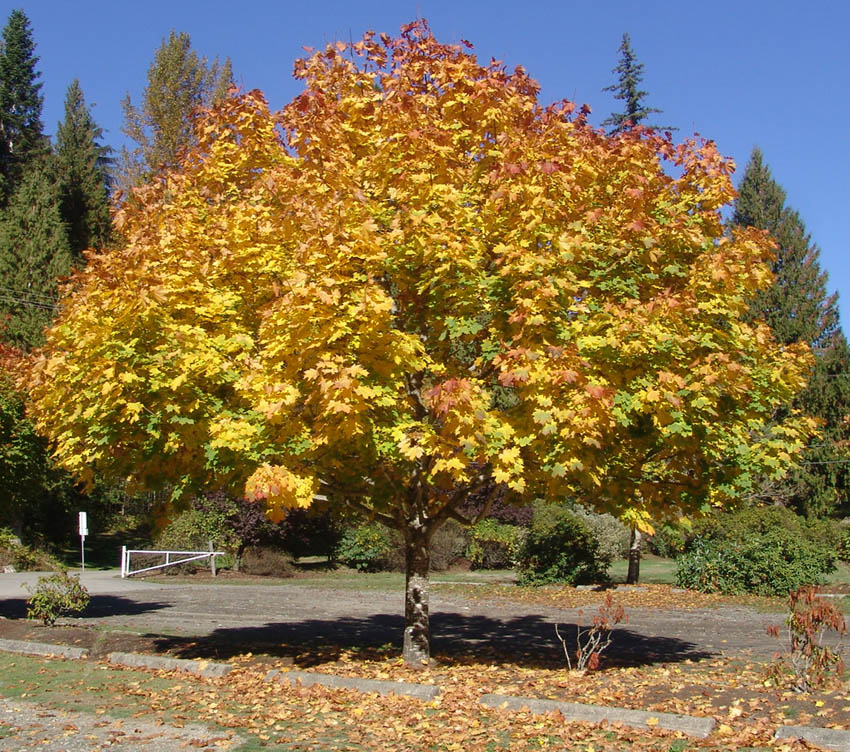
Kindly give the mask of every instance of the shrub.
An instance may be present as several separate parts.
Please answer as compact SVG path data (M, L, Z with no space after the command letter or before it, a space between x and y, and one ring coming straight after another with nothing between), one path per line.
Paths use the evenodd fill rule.
M393 540L387 528L377 523L366 523L348 529L343 533L338 550L338 559L347 566L362 571L379 571L387 567L393 548Z
M159 548L169 550L207 550L211 539L215 547L232 551L237 548L238 542L230 527L227 515L222 511L193 509L182 512L171 520L156 538L156 544Z
M650 551L658 556L665 558L675 558L684 552L686 545L686 532L682 526L669 523L665 523L657 528L655 534L649 538L648 543Z
M207 551L211 540L215 549L234 554L238 548L238 540L231 528L225 510L192 508L182 512L170 521L166 527L156 536L155 543L158 548L165 550ZM166 574L193 573L203 569L209 569L209 560L198 560L185 564L175 565L164 570ZM217 568L224 568L223 557L217 557L216 564Z
M776 506L746 507L733 512L715 514L701 519L695 522L690 533L686 537L686 550L700 540L745 540L754 535L760 535L778 530L782 530L790 536L795 536L818 544L835 548L839 543L839 537L836 529L829 521L813 520L808 521L787 508Z
M280 536L282 547L296 558L308 556L325 556L332 561L336 559L338 547L343 533L343 529L336 515L327 509L311 509L291 509L280 526Z
M819 521L807 521L786 508L772 506L745 508L732 513L716 514L698 521L688 537L685 554L677 561L676 584L705 592L746 593L765 595L783 595L802 586L820 583L824 575L834 570L838 539L833 525Z
M264 576L285 577L292 577L295 572L289 557L282 552L271 548L263 547L248 547L244 551L241 562L241 571L247 574Z
M27 602L27 617L31 619L41 619L45 625L52 626L60 615L82 612L88 605L90 601L90 597L86 588L80 583L78 574L71 576L64 570L53 575L40 577L35 589Z
M0 528L0 567L11 565L18 571L58 570L61 566L57 559L49 553L23 545L9 528Z
M608 567L614 561L627 555L630 541L630 531L628 527L615 517L606 513L595 513L581 506L573 506L570 511L577 517L585 522L598 543L599 551L600 567Z
M456 560L465 555L470 541L469 532L465 526L454 520L449 519L434 534L431 539L430 556L431 569L435 571L443 571L449 568Z
M18 546L12 550L12 565L18 571L39 571L39 567L40 559L39 555L28 547L24 546Z
M21 545L21 541L9 527L2 527L0 530L0 549L11 549Z
M537 585L554 583L575 584L603 581L607 578L607 565L601 560L598 542L586 523L567 509L557 504L535 504L533 522L520 549L518 567L520 584Z
M516 565L526 530L515 525L501 523L494 519L483 519L470 529L469 542L466 555L474 569L501 569L510 568Z
M576 626L577 630L576 634L575 667L577 671L594 670L599 668L601 654L613 643L612 630L617 624L627 620L624 608L620 605L615 605L610 591L606 596L604 603L600 606L589 627L582 629L579 622ZM569 671L573 670L572 652L567 644L567 640L561 635L558 624L555 625L555 633L562 646ZM580 609L577 614L579 621L584 613Z
M794 536L787 529L779 528L762 534L752 534L743 540L725 539L704 539L697 542L677 560L675 579L678 586L701 591L731 594L783 595L802 586L821 582L823 575L834 569L834 556L832 551L805 539Z
M789 662L795 680L794 687L795 691L809 691L823 685L831 671L843 672L843 661L840 654L840 643L847 630L844 616L837 607L817 597L816 590L810 586L805 586L789 593L790 612L785 621L789 653L785 656L775 655L774 677L780 677L785 664ZM779 626L768 627L768 633L779 639Z
M466 519L475 520L487 509L486 519L492 519L502 523L527 527L532 522L532 509L527 505L518 506L509 502L506 498L506 492L503 487L494 490L491 484L486 484L468 497L458 510Z
M839 560L845 563L850 563L850 527L844 527L839 534L839 540L836 551Z

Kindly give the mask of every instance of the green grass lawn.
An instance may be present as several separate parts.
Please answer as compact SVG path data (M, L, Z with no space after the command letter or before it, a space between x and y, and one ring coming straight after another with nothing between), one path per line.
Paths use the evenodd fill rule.
M675 560L667 559L650 554L644 554L641 560L639 581L648 584L674 584ZM625 583L627 574L628 564L627 559L621 559L614 562L609 568L609 575L614 583Z

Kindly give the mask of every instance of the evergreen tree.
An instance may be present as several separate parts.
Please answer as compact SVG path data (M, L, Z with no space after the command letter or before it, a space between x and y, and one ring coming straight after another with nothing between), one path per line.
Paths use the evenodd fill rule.
M177 33L172 30L157 51L147 74L148 84L144 90L140 108L133 105L128 94L122 103L125 120L122 131L138 145L132 150L123 149L118 180L120 189L129 189L160 168L172 165L180 151L192 143L192 115L200 107L208 106L226 93L233 79L229 58L221 65L216 58L212 63L192 50L190 36L184 32Z
M11 197L0 221L0 316L7 316L5 337L8 342L24 349L32 348L42 342L44 326L52 319L56 303L59 278L70 274L72 256L65 226L60 213L57 185L51 160L45 157L30 164L19 185Z
M763 498L791 506L801 513L818 516L847 510L850 493L850 467L841 444L850 441L850 427L845 419L850 408L850 348L840 327L837 294L827 294L827 275L820 267L819 250L812 241L799 214L785 205L786 193L773 178L760 150L755 148L741 182L732 220L733 225L752 226L767 230L777 242L776 259L772 265L775 278L773 285L759 292L751 302L750 317L763 319L770 325L777 340L785 345L801 341L809 344L815 356L815 364L808 387L792 406L824 421L821 435L812 441L800 467L781 484L762 488Z
M619 64L611 71L617 75L618 82L602 90L614 92L614 98L624 102L624 112L614 113L602 123L603 128L610 126L609 134L617 133L642 123L649 115L663 112L659 109L647 107L644 103L647 92L638 88L643 78L643 64L637 62L628 34L624 33L621 44L618 50L620 54ZM649 126L665 130L676 130L668 126Z
M48 149L49 145L44 135L41 119L42 105L40 74L36 69L37 58L28 19L22 10L13 10L0 36L0 204L5 204L14 190L30 160L44 154Z
M85 103L84 96L78 80L74 79L68 88L65 101L65 119L58 125L56 141L56 163L61 214L67 227L70 248L76 262L80 259L82 251L91 248L102 248L109 239L111 224L107 183L107 170L112 160L108 157L112 149L101 145L102 131L94 121Z

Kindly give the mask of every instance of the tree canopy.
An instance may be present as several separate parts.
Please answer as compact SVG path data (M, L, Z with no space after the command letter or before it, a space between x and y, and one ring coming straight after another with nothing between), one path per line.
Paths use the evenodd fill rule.
M680 143L637 129L610 138L586 123L586 112L565 101L544 108L537 101L538 85L522 70L481 64L462 47L440 44L421 21L405 27L399 39L371 34L353 45L337 44L295 63L305 90L279 113L271 113L258 91L227 98L196 125L196 142L178 166L137 189L116 217L127 246L95 257L75 277L44 350L32 365L29 383L37 425L52 438L63 466L86 479L97 469L148 486L169 481L179 491L229 485L266 504L273 519L323 493L402 530L408 553L405 654L408 661L428 658L427 579L429 536L485 483L518 499L580 491L597 505L639 526L726 501L758 471L781 475L807 437L811 424L795 414L771 423L774 408L802 388L809 363L806 345L776 346L766 325L742 320L750 297L769 281L770 242L763 232L744 228L726 237L719 209L733 198L729 164L709 141Z
M43 126L41 121L42 105L40 74L36 69L38 61L29 21L25 13L18 9L11 12L0 36L0 204L5 204L19 182L27 164L32 158L44 155L49 149L49 143L43 133Z
M840 326L837 294L827 292L827 276L820 266L819 250L810 237L799 214L786 205L786 192L773 177L760 149L755 147L741 181L732 219L732 224L767 229L776 243L775 257L771 264L775 279L772 284L756 292L751 299L749 317L766 320L780 344L807 343L815 356L808 386L794 400L792 406L823 421L822 430L806 450L803 464L780 482L765 482L758 492L759 497L792 506L802 514L830 514L846 508L850 500L850 472L845 449L850 438L850 425L846 420L850 399L850 349Z
M44 157L29 164L9 203L0 216L0 315L5 318L2 334L5 341L28 350L43 342L43 329L53 319L58 298L59 279L70 274L72 258L65 225L60 212L56 180L52 160Z
M125 121L122 131L137 145L131 149L123 149L119 173L119 187L127 189L149 177L162 167L174 167L181 150L191 145L193 137L192 115L199 109L223 97L232 83L232 73L229 58L221 65L217 58L210 62L192 49L190 36L185 32L176 32L172 30L156 52L147 74L147 83L139 106L134 105L128 93L122 103Z
M58 126L56 136L56 153L55 158L58 176L60 205L63 219L67 227L69 244L75 260L79 260L83 251L93 247L102 248L109 238L111 231L110 207L108 193L108 169L112 161L109 155L112 150L99 143L103 136L101 128L95 123L87 106L78 80L74 79L68 88L65 100L65 118Z

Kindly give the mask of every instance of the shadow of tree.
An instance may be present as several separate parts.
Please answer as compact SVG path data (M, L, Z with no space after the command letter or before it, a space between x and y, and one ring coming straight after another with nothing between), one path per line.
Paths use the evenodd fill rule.
M337 619L278 622L239 628L218 628L207 636L181 637L161 637L154 640L157 650L185 657L223 660L248 652L293 660L294 665L305 668L337 659L345 651L353 651L365 658L400 654L404 620L399 615L376 614L362 618L342 617ZM563 650L554 633L554 623L536 615L499 619L478 615L467 616L455 613L437 613L432 615L432 654L439 663L460 663L471 661L488 661L515 662L527 667L551 668L564 666ZM603 655L603 666L638 666L661 662L678 662L711 658L717 655L699 648L696 644L676 638L660 636L649 636L624 628L617 628L612 631L613 643ZM559 628L570 647L575 645L577 625Z
M91 595L90 603L82 615L87 618L95 618L128 615L138 615L171 607L172 604L160 602L145 602L119 596L102 594ZM27 598L9 598L0 600L0 617L12 619L21 619L26 618L27 604Z

